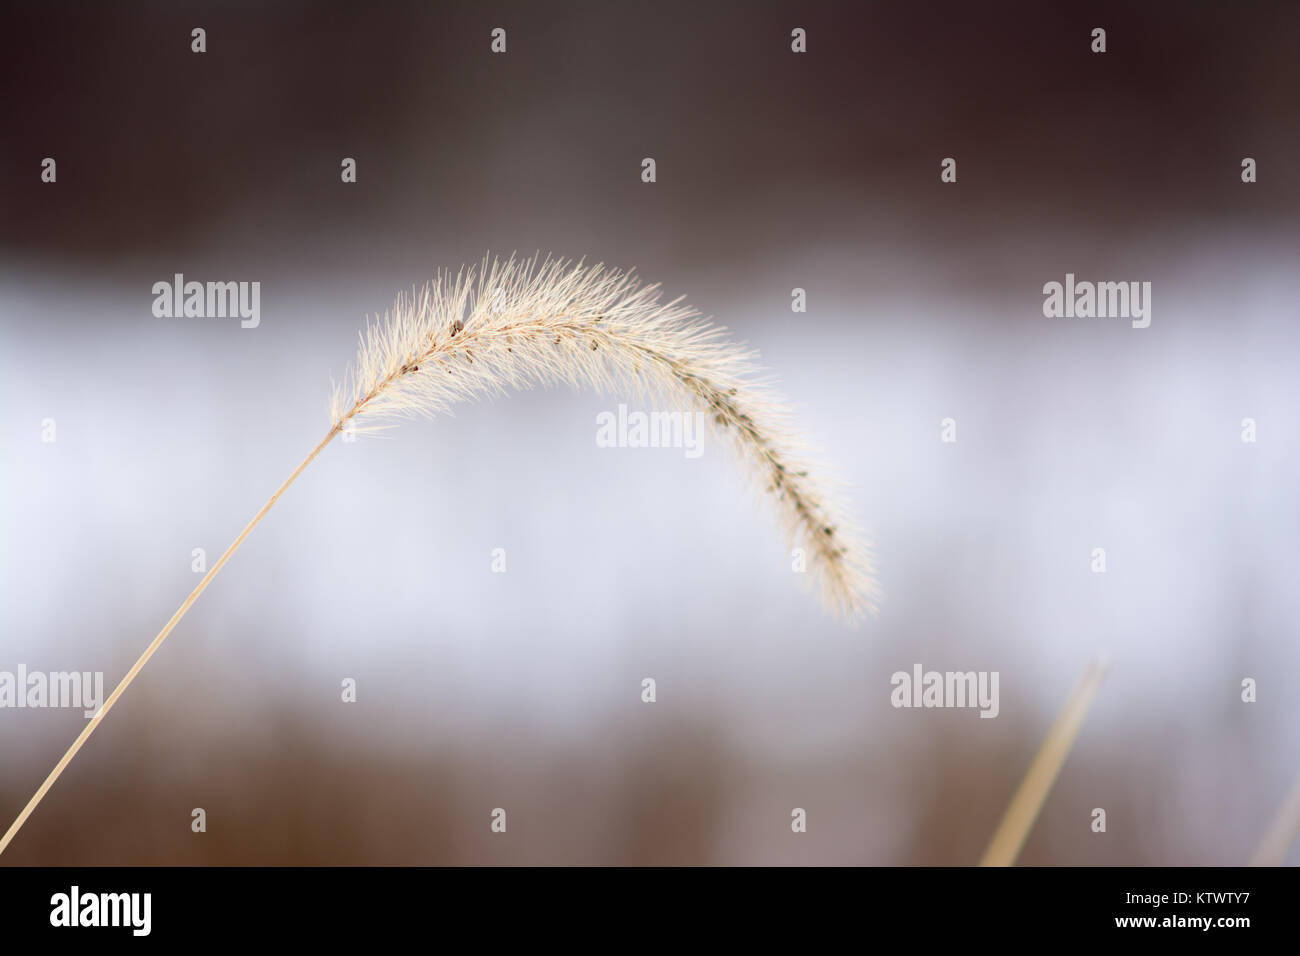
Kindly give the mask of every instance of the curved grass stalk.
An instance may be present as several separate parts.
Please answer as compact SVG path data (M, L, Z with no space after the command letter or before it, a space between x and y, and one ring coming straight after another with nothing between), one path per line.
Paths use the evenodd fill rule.
M761 379L750 352L723 339L723 329L705 323L679 299L661 304L657 286L642 286L633 274L560 260L512 259L440 276L421 291L404 298L362 334L357 362L332 396L332 428L244 528L148 646L66 752L0 840L1 855L54 783L181 619L285 491L333 439L344 430L369 431L389 427L405 416L435 416L461 400L535 385L564 384L646 396L707 412L718 430L730 436L742 459L775 499L792 545L803 548L827 608L853 620L872 607L873 588L868 550L829 492L812 477L784 404Z

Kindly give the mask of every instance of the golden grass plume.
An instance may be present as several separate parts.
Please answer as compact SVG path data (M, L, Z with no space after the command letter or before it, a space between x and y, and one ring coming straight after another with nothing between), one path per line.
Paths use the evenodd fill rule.
M828 608L852 619L872 607L873 588L869 553L861 535L826 484L820 484L794 429L785 403L769 386L749 351L726 340L723 329L706 323L679 299L662 303L657 285L642 285L634 274L555 259L508 259L445 275L397 303L362 334L357 362L332 397L333 428L369 431L388 427L404 416L433 416L468 398L538 385L561 384L647 398L663 406L704 411L717 431L728 436L757 481L772 493L792 547L803 547L811 573Z

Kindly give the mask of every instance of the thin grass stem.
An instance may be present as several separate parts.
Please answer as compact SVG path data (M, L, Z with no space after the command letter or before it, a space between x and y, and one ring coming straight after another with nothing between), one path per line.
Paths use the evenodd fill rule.
M98 727L104 718L230 558L285 492L338 433L342 429L336 425L281 485L219 558L172 616L93 716L19 814L0 840L0 854L2 854L78 752Z
M1091 662L1077 683L1050 729L1006 811L981 861L980 866L1009 866L1014 865L1071 748L1107 670L1105 657L1098 657Z

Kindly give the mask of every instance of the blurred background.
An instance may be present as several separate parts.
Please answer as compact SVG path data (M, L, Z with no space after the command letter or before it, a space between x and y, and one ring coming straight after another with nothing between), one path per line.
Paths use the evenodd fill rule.
M849 490L878 555L881 612L856 631L830 620L800 584L768 508L719 444L692 461L679 449L598 449L595 418L623 398L542 390L460 407L455 416L329 447L242 548L82 751L3 857L4 864L974 864L1070 688L1095 653L1109 651L1112 668L1020 859L1027 864L1244 864L1300 771L1297 526L1300 191L1300 8L1278 4L835 4L801 3L187 4L9 4L0 34L0 670L102 670L109 691L194 585L193 548L212 562L328 427L329 379L342 377L364 318L443 267L534 250L634 267L756 346ZM82 726L81 710L0 709L0 823L7 826ZM1000 715L890 707L891 673L925 669L999 671ZM1044 319L1042 286L1065 277L1152 282L1152 321ZM262 321L154 317L152 285L178 273L197 281L260 281ZM1241 158L1256 158L1259 182L1241 183ZM940 183L942 158L957 159L958 182ZM57 159L57 183L40 182L42 158ZM357 159L357 183L340 182L342 158ZM493 28L507 30L507 53L489 52ZM790 52L793 28L807 30L807 54ZM206 29L207 53L190 52L192 28ZM790 832L794 807L807 810L807 834ZM496 807L508 810L507 834L489 831ZM1096 26L1107 29L1107 53L1089 52ZM1242 679L1258 681L1258 702L1241 702ZM657 183L641 182L642 158L656 159ZM194 807L207 810L207 833L190 831ZM793 288L807 290L807 313L791 312ZM1095 807L1107 810L1107 833L1090 832ZM357 703L340 702L343 679L357 681ZM942 419L956 420L957 442L940 442Z

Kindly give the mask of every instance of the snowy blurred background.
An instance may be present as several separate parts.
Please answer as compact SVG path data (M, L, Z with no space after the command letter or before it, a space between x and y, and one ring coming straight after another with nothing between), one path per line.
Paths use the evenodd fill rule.
M680 449L597 448L596 416L623 398L542 390L460 407L455 416L329 447L241 549L77 758L3 858L10 864L315 863L975 863L1068 690L1096 652L1109 651L1112 668L1021 858L1035 864L1237 864L1246 862L1300 769L1297 529L1300 194L1297 190L1300 10L1260 4L1246 14L921 5L904 12L804 4L659 6L635 13L594 3L289 9L274 13L142 5L129 13L42 6L5 14L0 65L6 106L0 178L0 670L101 670L110 689L194 585L193 548L214 559L328 427L329 378L343 375L364 318L440 268L533 249L634 267L756 346L843 480L876 546L881 612L856 632L833 622L800 586L770 512L721 445L690 461ZM0 710L0 818L6 826L83 725L80 710ZM1000 672L1000 714L891 708L889 675L913 667ZM1078 278L1152 282L1152 322L1043 318L1043 283ZM186 278L261 282L261 322L152 316L153 282ZM1108 27L1109 53L1089 53L1089 30ZM191 27L207 27L208 53L189 53ZM808 54L789 52L792 27L808 29ZM357 158L358 183L338 182L342 157ZM58 159L57 184L38 181L43 156ZM1243 156L1258 159L1259 183L1239 181ZM508 29L508 53L488 51L494 26ZM508 810L508 834L489 832L494 807ZM945 156L958 159L958 183L939 182ZM790 832L793 807L808 810L808 833ZM190 833L192 808L207 810L208 833ZM1092 808L1106 808L1108 833L1090 832ZM357 680L358 702L340 703L342 679ZM645 156L657 159L657 183L639 180ZM807 290L808 312L791 313L793 288ZM657 680L657 703L640 701L644 677ZM956 420L957 442L940 442L942 419ZM1246 677L1258 681L1258 702L1240 701Z

